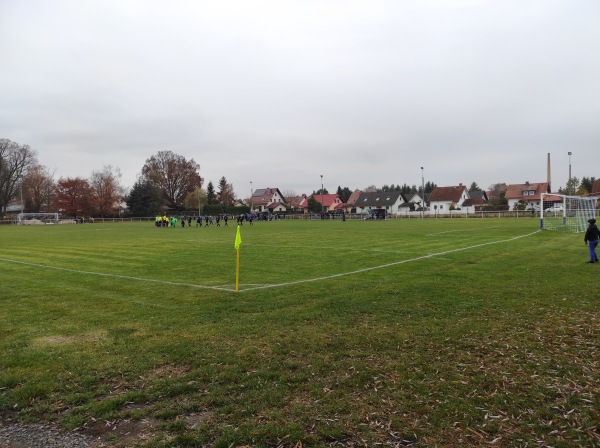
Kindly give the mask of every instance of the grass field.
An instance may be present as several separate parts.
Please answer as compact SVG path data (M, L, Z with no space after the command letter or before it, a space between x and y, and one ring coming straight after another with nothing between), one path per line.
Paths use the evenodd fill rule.
M320 447L324 446L507 447L600 447L600 265L584 265L588 257L582 235L538 230L537 219L447 219L443 220L263 222L242 226L239 292L235 293L235 227L157 229L150 223L25 226L0 226L0 421L47 422L100 437L107 446L166 447Z

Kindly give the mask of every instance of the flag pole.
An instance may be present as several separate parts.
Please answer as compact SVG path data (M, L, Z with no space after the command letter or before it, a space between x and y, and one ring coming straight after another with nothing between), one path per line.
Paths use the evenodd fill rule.
M236 250L237 254L236 255L236 285L235 290L237 294L239 291L239 278L240 256L240 246L242 242L241 238L240 229L240 225L238 225L237 228L235 242L234 246Z
M240 292L239 291L239 275L240 255L240 251L238 247L237 251L236 260L236 293Z

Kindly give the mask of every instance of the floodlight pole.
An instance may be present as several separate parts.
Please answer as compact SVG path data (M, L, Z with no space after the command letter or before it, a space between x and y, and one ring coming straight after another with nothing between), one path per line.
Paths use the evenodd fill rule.
M421 167L422 175L422 203L421 212L422 218L424 218L425 202L424 180L424 167Z
M571 173L571 158L572 152L570 151L568 152L569 160L569 166L568 189L570 195L571 193L570 194L571 183L571 178L572 180Z

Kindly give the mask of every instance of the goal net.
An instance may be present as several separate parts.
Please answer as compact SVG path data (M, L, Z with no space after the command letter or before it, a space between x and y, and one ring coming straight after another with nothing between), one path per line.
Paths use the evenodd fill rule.
M599 197L561 195L542 193L541 198L540 221L540 228L547 230L559 230L576 233L585 232L587 228L587 223L588 219L596 217L597 211L596 207Z
M17 224L20 225L45 224L57 224L59 221L59 213L19 213L17 216Z

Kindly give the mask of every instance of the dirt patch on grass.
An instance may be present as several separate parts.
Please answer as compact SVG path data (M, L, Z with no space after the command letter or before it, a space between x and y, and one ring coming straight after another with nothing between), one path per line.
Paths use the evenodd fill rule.
M33 340L31 344L35 347L42 347L81 343L93 343L104 339L108 336L106 332L102 331L102 332L87 333L73 336L59 335L44 336Z

